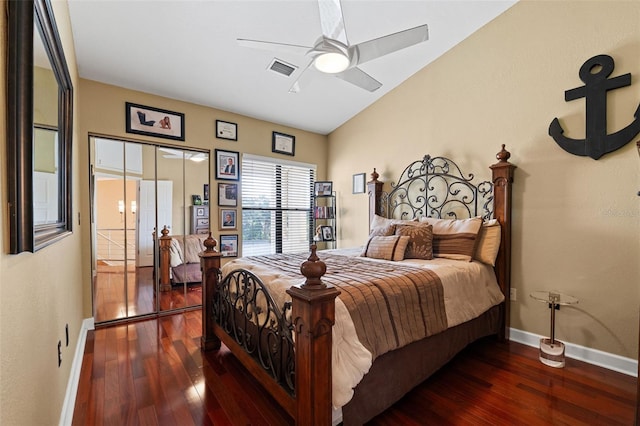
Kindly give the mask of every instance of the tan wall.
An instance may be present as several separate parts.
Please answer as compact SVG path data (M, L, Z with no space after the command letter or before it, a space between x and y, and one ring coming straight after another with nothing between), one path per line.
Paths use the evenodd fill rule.
M105 179L96 182L96 212L95 216L96 226L99 229L124 229L126 224L126 229L135 230L136 224L136 219L131 210L131 200L135 200L135 196L131 196L136 193L137 182L133 180L127 180L124 185L122 179ZM123 201L127 193L127 199L124 213L119 213L119 201Z
M73 184L73 211L71 217L74 222L73 234L56 243L37 252L8 255L9 238L5 208L0 209L0 238L2 242L2 250L0 254L0 425L50 425L58 423L75 350L83 318L82 292L89 289L89 278L81 275L80 262L83 245L83 228L77 225L77 215L81 197L78 177L81 170L78 159L78 109L74 114ZM0 13L0 79L3 83L0 87L0 130L0 170L0 186L2 190L2 205L6 206L6 112L6 13ZM66 3L54 1L53 8L74 86L76 103L79 83L67 7ZM62 366L57 366L57 343L62 340ZM69 324L70 344L65 347L65 324ZM7 1L1 1L0 10L6 11Z
M210 163L210 194L211 204L210 215L211 227L214 237L218 238L220 234L218 230L217 185L215 178L215 164L214 148L265 156L273 156L281 159L317 164L318 179L325 179L327 170L327 136L320 135L210 108L138 92L83 79L80 83L80 103L81 115L79 147L81 160L80 170L88 170L88 134L93 133L120 137L129 140L152 141L182 148L191 147L211 150ZM177 112L185 113L185 142L177 142L165 139L128 134L125 130L125 101ZM273 130L296 136L295 158L271 153L271 143ZM232 141L215 138L215 119L238 123L238 141ZM89 278L91 274L90 242L89 223L83 224L87 238L83 239L83 276ZM89 216L89 198L88 173L81 172L78 178L83 196L83 201L80 207L83 215ZM91 294L87 290L84 295L84 314L91 317ZM198 179L196 193L202 194L202 183ZM240 229L228 233L242 233ZM190 201L191 191L186 194ZM174 210L174 216L181 213Z
M502 143L512 152L512 162L517 165L514 187L513 282L519 300L512 302L511 324L514 328L547 336L550 311L528 295L537 289L557 289L581 299L576 308L563 308L558 314L556 336L569 342L631 358L638 356L638 319L640 268L640 199L636 194L640 188L640 160L634 142L596 161L564 152L547 134L551 119L559 117L568 137L584 138L584 100L564 102L564 91L582 85L577 72L586 60L598 54L610 54L616 62L613 76L632 73L633 86L608 92L608 133L627 127L640 103L640 1L619 2L521 1L509 10L330 135L329 175L338 191L340 206L340 246L363 244L367 234L367 195L351 195L351 174L377 169L387 183L397 177L406 164L427 154L451 156L464 168L490 176L487 166L492 163Z

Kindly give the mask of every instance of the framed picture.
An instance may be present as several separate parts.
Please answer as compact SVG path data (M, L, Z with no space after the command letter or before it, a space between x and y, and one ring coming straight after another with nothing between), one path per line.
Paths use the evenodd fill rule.
M220 120L216 120L216 138L237 141L237 124Z
M277 132L274 131L272 135L272 152L284 154L292 156L296 155L295 154L295 136L293 136Z
M205 207L197 207L196 210L196 216L200 217L204 217L206 215L206 211Z
M203 187L203 204L209 204L209 184L204 184Z
M216 149L215 151L216 161L216 178L220 180L239 180L239 165L238 161L239 157L239 153L234 151L228 151Z
M331 226L321 226L320 228L322 241L332 241L334 240L333 229Z
M314 190L315 196L319 197L324 196L328 196L332 195L332 182L330 181L316 181L314 185Z
M224 206L237 207L237 184L229 183L218 183L218 206Z
M220 251L223 257L238 257L238 237L237 233L232 235L220 235Z
M220 225L219 229L222 230L237 229L236 222L236 209L220 209Z
M126 132L131 133L183 141L185 140L184 122L185 118L184 114L175 112L126 102L125 110L126 112Z
M354 194L365 193L365 173L361 173L353 175L352 188L352 193Z

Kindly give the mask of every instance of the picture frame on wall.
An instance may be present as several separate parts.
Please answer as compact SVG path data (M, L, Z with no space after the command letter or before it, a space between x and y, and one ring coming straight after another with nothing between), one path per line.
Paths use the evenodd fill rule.
M295 136L273 131L272 136L272 152L277 153L285 154L286 155L295 156Z
M237 217L237 213L235 209L220 209L220 223L219 230L232 230L237 228L237 223L236 225Z
M209 204L210 192L209 188L209 184L203 184L203 204Z
M232 234L230 235L220 235L220 251L223 257L238 257L238 234Z
M126 126L126 132L129 133L175 140L185 141L185 133L184 129L185 115L181 113L127 102L125 104Z
M216 138L237 141L237 124L235 123L220 120L216 120Z
M239 153L235 151L230 151L215 149L216 169L216 179L221 180L239 180Z
M355 194L365 193L365 173L359 173L353 175L352 188L352 193Z
M332 182L330 181L316 181L314 184L314 193L316 197L328 196L332 195Z
M237 207L237 184L233 183L218 183L218 205L222 207Z

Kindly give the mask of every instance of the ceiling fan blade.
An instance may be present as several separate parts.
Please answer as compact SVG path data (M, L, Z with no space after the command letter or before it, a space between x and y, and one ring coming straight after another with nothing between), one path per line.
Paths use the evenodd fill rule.
M363 42L350 47L350 51L352 48L357 59L356 65L360 64L419 43L428 40L428 28L426 24L378 38Z
M335 75L339 78L371 92L373 92L378 89L382 86L382 84L366 73L357 67L353 67L341 73Z
M312 72L308 70L313 63L313 59L300 73L297 79L289 89L289 93L297 93L301 92L304 88L308 86L312 78Z
M345 45L348 45L348 43L340 0L318 0L322 33L327 38L339 41Z
M264 41L238 38L237 42L240 46L257 49L265 50L304 55L311 49L311 47L291 44Z

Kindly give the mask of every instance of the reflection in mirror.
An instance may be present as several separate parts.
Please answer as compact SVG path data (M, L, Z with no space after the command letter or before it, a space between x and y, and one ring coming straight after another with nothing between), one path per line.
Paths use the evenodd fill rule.
M34 172L33 176L34 200L33 220L35 226L46 224L54 224L60 220L59 199L59 176L58 135L57 128L47 128L39 126L34 126Z
M90 136L90 156L92 168L93 265L94 317L97 323L124 320L161 311L171 311L200 306L202 302L201 274L198 255L204 248L201 242L207 237L209 216L201 215L198 220L202 234L194 245L190 215L193 209L191 195L197 192L202 200L204 187L209 181L209 153L163 147L142 143ZM155 232L165 227L169 234L166 240ZM182 259L188 260L181 269Z
M158 221L160 228L166 227L169 231L168 240L159 241L159 253L164 246L168 252L165 259L160 258L160 268L166 272L160 275L168 278L161 283L160 310L167 310L202 305L202 278L198 253L204 250L203 242L209 231L209 205L203 204L204 196L204 185L209 182L209 153L165 147L158 147L158 181L172 181L173 189L171 196L171 221ZM159 190L158 197L162 196Z
M42 41L40 34L35 32L33 42L33 118L34 122L33 145L34 168L33 177L33 223L36 228L40 225L54 224L61 220L59 205L60 181L59 166L60 154L58 140L58 123L59 119L58 104L58 85Z
M159 223L161 228L167 227L170 231L169 235L171 239L169 255L170 268L168 272L168 281L161 283L160 306L161 311L177 309L186 307L185 300L186 283L184 282L182 273L185 265L186 247L184 243L185 239L185 226L184 201L185 197L184 178L187 165L185 164L184 151L180 149L158 147L157 152L157 177L158 181L171 182L170 188L166 187L162 194L158 192L158 209L166 210L165 219Z
M204 185L209 182L209 167L208 154L199 152L189 151L185 151L185 162L187 169L185 176L185 216L186 232L189 236L190 242L184 244L191 244L193 249L194 242L197 242L197 250L201 251L205 250L204 241L207 237L210 229L210 212L208 204L204 204L205 202ZM198 268L195 274L186 278L186 291L185 302L188 307L202 304L202 295L201 272L198 259Z

